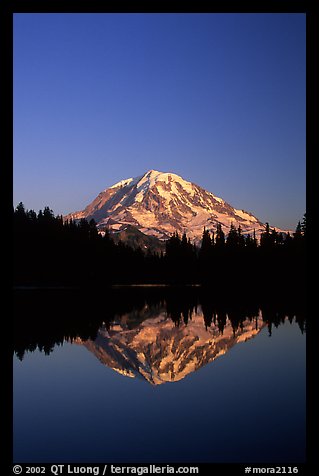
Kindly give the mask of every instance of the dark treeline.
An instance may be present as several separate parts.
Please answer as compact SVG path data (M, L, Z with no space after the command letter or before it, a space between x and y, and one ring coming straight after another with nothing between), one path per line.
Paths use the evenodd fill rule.
M305 329L305 311L303 301L295 296L286 301L274 299L260 300L248 295L242 300L228 300L223 296L209 292L203 288L189 287L186 292L184 287L163 287L161 288L121 288L109 290L98 294L91 288L84 290L68 289L52 290L46 289L30 291L26 290L18 290L14 292L14 353L22 360L25 353L38 349L50 355L56 345L62 345L65 340L72 342L78 337L85 341L89 339L95 340L99 328L103 325L110 328L114 322L120 321L122 316L126 316L126 325L130 328L137 326L145 319L158 316L163 310L176 326L187 325L191 321L193 314L198 312L200 305L203 315L203 325L207 328L215 324L222 334L228 318L235 334L241 330L244 321L248 319L258 325L258 317L261 311L262 321L267 324L270 336L273 326L277 327L287 319L298 323L302 333Z
M33 210L26 210L21 202L14 211L14 285L95 285L144 283L187 284L198 283L223 290L234 291L238 290L255 291L259 289L289 291L295 289L303 293L305 268L306 215L293 234L284 235L267 226L258 243L255 236L244 236L240 228L231 227L227 238L219 224L215 233L204 230L200 248L193 245L184 233L181 237L177 232L166 242L165 253L144 252L141 248L134 249L120 241L116 244L107 232L103 237L98 233L95 220L64 221L62 216L55 216L52 210L48 207L36 214Z

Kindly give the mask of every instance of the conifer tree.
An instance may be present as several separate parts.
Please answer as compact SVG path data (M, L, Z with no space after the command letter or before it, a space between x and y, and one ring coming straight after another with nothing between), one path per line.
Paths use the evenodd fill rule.
M203 232L201 245L200 252L200 253L203 257L203 255L207 256L208 255L210 251L212 246L212 242L210 234L208 230L204 227L204 231Z
M245 237L243 236L241 227L239 224L237 231L238 242L238 246L241 248L244 248L245 246Z
M233 248L237 247L238 243L238 236L237 231L233 223L231 223L230 229L227 237L226 244L228 248Z
M270 227L268 222L266 222L265 232L262 233L260 239L260 244L261 248L270 248L272 243L272 241L270 233Z
M216 233L216 239L215 241L216 247L223 247L225 243L225 235L222 229L222 227L220 223L217 224Z
M303 236L306 237L306 212L303 217L302 223L301 224L301 228Z
M302 228L301 223L299 220L295 231L293 235L296 242L301 240L302 236Z
M21 216L25 217L26 215L26 213L24 205L21 201L17 206L15 210L15 216Z

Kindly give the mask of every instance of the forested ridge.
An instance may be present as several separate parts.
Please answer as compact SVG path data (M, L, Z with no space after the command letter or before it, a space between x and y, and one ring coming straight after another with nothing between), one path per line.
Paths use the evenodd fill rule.
M60 215L55 216L49 206L38 212L26 209L21 201L13 212L14 262L13 283L18 286L43 285L71 286L76 285L147 284L199 284L216 287L224 291L231 290L255 290L261 288L281 290L297 290L303 293L305 276L306 232L306 214L297 225L294 233L285 235L267 226L259 241L254 236L244 236L240 228L232 226L227 237L220 224L214 234L204 229L200 248L192 244L185 233L181 237L177 232L165 242L165 252L158 253L140 248L134 249L121 241L115 242L107 231L104 236L99 234L94 220L87 222L84 218L78 221L66 220Z

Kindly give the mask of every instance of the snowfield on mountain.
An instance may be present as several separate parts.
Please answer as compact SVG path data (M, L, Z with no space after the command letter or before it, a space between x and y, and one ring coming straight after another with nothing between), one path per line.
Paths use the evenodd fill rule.
M71 213L63 218L77 220L84 218L88 220L94 219L97 224L99 230L108 229L114 232L118 232L130 225L135 227L144 234L156 237L162 240L171 236L176 231L180 234L185 232L192 242L199 243L202 237L204 227L211 232L215 232L218 224L222 226L223 231L227 235L231 226L240 227L243 235L255 233L257 238L265 229L265 224L248 211L237 209L221 198L193 183L185 180L181 177L173 173L164 173L154 170L150 170L141 176L122 180L104 190L82 211ZM276 227L277 232L287 232Z

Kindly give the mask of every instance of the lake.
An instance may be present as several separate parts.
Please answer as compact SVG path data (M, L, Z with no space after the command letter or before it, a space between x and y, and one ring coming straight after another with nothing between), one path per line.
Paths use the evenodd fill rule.
M306 462L306 326L303 308L297 303L255 299L239 296L222 297L196 288L139 288L100 290L21 290L15 292L14 307L15 325L13 390L14 406L14 462L143 463L232 463L266 463L289 464Z

